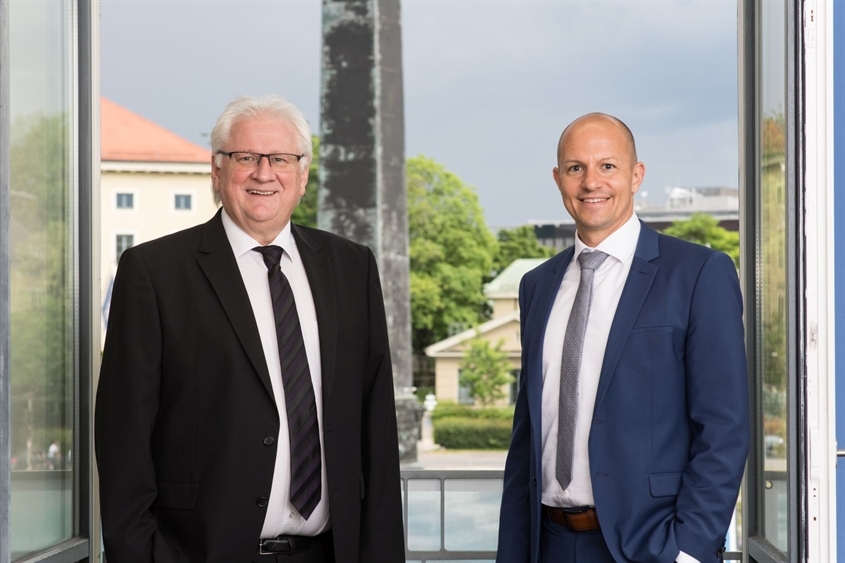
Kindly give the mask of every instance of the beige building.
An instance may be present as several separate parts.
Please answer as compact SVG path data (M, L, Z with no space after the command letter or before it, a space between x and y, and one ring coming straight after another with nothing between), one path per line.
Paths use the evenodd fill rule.
M492 319L472 329L467 330L427 347L424 353L435 360L435 393L438 400L472 404L472 400L465 389L459 384L460 366L468 342L477 335L489 341L494 347L499 341L503 342L502 349L507 352L511 367L511 372L517 380L521 365L521 350L518 296L519 283L524 274L544 262L545 258L517 259L503 270L501 274L484 287L485 296L492 302L493 314ZM506 392L506 398L499 404L511 404L515 401L517 388L515 381Z
M188 141L131 111L103 98L101 104L101 290L104 330L107 322L111 288L121 253L130 247L207 221L218 210L212 199L210 172L210 150Z

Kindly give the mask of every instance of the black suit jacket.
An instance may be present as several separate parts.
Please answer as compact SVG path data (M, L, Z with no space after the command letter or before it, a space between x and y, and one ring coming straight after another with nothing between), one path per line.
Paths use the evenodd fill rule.
M98 387L95 425L104 543L109 563L129 561L238 563L254 560L273 478L279 420L266 363L248 296L219 213L207 223L124 251L114 284L107 337ZM318 319L323 391L323 435L333 540L337 562L396 563L404 560L397 438L391 365L383 302L375 260L370 249L329 233L294 225L293 231L311 287Z

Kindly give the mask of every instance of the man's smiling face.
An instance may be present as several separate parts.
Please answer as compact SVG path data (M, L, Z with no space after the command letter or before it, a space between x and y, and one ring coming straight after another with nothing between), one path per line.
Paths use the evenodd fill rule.
M575 121L567 128L560 140L558 154L558 165L552 173L561 193L564 205L575 221L579 238L590 247L594 247L626 222L633 215L633 198L644 178L645 168L641 162L637 162L632 142L622 127L607 116L588 116Z
M233 221L248 234L262 244L269 244L287 224L295 208L304 194L308 178L308 169L306 159L302 159L290 172L279 172L272 169L267 158L262 158L257 169L244 169L237 167L231 159L224 155L213 155L212 160L212 179L215 190L219 193L224 209ZM269 116L241 119L232 124L228 139L223 148L226 152L241 151L268 154L282 153L301 154L293 127L283 119Z

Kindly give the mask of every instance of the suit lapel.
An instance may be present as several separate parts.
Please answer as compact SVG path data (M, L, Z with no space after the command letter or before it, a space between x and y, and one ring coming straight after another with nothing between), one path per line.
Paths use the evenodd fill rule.
M323 396L323 404L327 403L334 381L336 369L337 341L337 307L335 289L335 275L332 265L322 252L320 246L307 232L292 223L292 231L307 275L313 298L316 312L319 332Z
M620 357L632 328L648 294L658 269L651 261L659 256L657 233L641 222L641 230L636 251L611 327L604 356L594 409L598 409L608 389Z
M198 264L211 284L227 315L241 344L269 394L273 397L273 392L269 374L252 308L235 258L222 224L221 214L218 210L218 214L203 226L203 236L199 251Z

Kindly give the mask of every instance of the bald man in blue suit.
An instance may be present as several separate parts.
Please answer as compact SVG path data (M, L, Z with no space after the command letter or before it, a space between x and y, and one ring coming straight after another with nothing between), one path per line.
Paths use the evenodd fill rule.
M637 160L633 135L621 120L605 114L589 114L574 121L563 132L558 147L558 164L553 173L564 203L578 228L576 244L524 276L520 289L522 371L511 446L506 463L497 559L498 563L713 563L723 560L724 540L737 498L750 441L747 380L741 297L735 266L726 254L655 232L636 218L632 199L644 180L645 166ZM595 250L608 255L595 270L578 373L571 462L561 462L559 416L564 336L582 270L577 255ZM561 480L557 465L567 464L567 477Z

